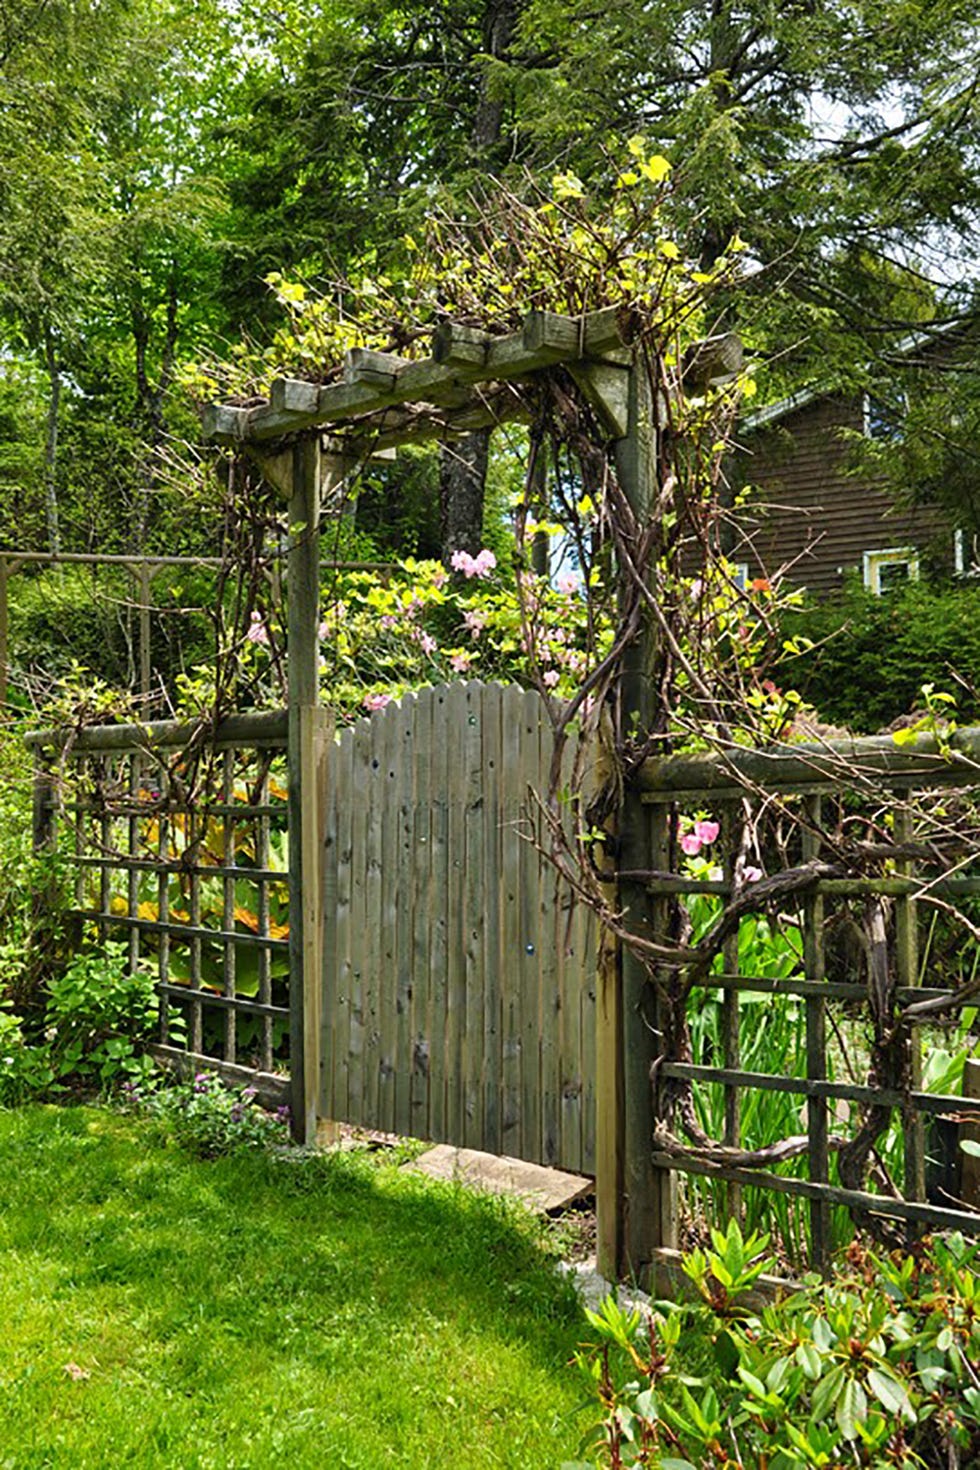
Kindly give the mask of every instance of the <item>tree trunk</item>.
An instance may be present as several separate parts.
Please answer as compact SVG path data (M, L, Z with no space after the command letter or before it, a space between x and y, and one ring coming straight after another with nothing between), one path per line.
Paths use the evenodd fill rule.
M448 567L454 551L463 550L475 556L481 548L486 474L489 454L489 430L477 430L441 448L440 467L441 531L443 563Z
M453 444L442 446L440 457L440 500L443 562L448 568L454 550L465 550L474 556L481 548L486 473L489 455L490 428L472 432ZM488 78L484 75L471 134L474 149L491 169L493 153L500 141L503 117L503 101L493 94ZM498 59L505 56L513 36L518 0L487 0L483 28L483 48L486 55Z
M44 470L45 505L49 550L56 555L61 549L57 484L56 478L59 412L62 382L53 335L49 327L45 332L44 342L46 367L49 380L49 393L45 445Z

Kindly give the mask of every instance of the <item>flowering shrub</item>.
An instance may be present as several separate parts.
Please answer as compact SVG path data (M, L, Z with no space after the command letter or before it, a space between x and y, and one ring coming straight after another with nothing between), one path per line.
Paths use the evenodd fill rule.
M408 690L464 677L530 684L570 699L596 658L606 650L612 633L604 625L592 630L579 578L565 573L552 585L546 577L524 570L516 575L499 566L494 552L485 548L474 557L462 550L452 555L452 576L439 562L408 559L386 574L360 570L336 576L324 606L319 627L322 698L347 721L381 708ZM272 672L272 643L282 635L273 620L256 614L247 633L249 657Z
M198 1072L191 1081L158 1085L152 1081L125 1084L120 1097L124 1105L161 1121L165 1129L179 1143L201 1157L213 1158L247 1147L267 1147L288 1143L289 1108L285 1106L272 1115L258 1106L255 1088L234 1089L226 1085L215 1072Z

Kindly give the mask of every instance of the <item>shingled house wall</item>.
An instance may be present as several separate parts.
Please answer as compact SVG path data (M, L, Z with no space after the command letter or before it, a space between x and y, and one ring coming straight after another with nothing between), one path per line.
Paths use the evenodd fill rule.
M822 395L755 427L750 419L741 431L734 467L735 483L750 489L737 516L738 530L731 554L733 562L745 565L749 579L773 576L782 571L789 582L823 596L839 589L850 575L862 575L864 553L914 546L923 569L927 564L953 569L953 530L942 513L932 508L900 509L884 487L848 470L854 456L841 430L864 430L863 401Z

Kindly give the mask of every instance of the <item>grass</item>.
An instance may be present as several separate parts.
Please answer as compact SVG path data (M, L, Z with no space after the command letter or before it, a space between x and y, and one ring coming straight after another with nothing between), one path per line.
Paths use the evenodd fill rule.
M556 1276L536 1224L506 1203L408 1175L359 1154L286 1162L251 1153L204 1163L168 1145L151 1123L95 1109L34 1106L0 1116L0 1470L134 1466L206 1470L323 1467L333 1470L378 1470L382 1467L548 1467L574 1455L585 1425L579 1410L581 1383L568 1361L586 1330L571 1289Z

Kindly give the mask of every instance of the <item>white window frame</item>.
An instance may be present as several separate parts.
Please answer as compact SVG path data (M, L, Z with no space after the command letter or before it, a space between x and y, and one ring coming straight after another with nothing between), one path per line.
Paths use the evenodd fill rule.
M890 425L887 432L881 433L874 432L873 411L872 405L875 400L873 396L866 391L862 396L862 432L864 437L876 442L896 442L903 438L904 432L901 420L908 413L908 401L905 392L899 392L896 406L901 417Z
M747 562L736 562L731 564L732 579L738 589L743 592L747 590L749 583L749 566Z
M874 595L879 596L883 593L880 576L883 567L903 564L908 566L908 581L913 582L919 580L919 554L916 548L906 546L864 551L863 556L863 580L865 588Z

